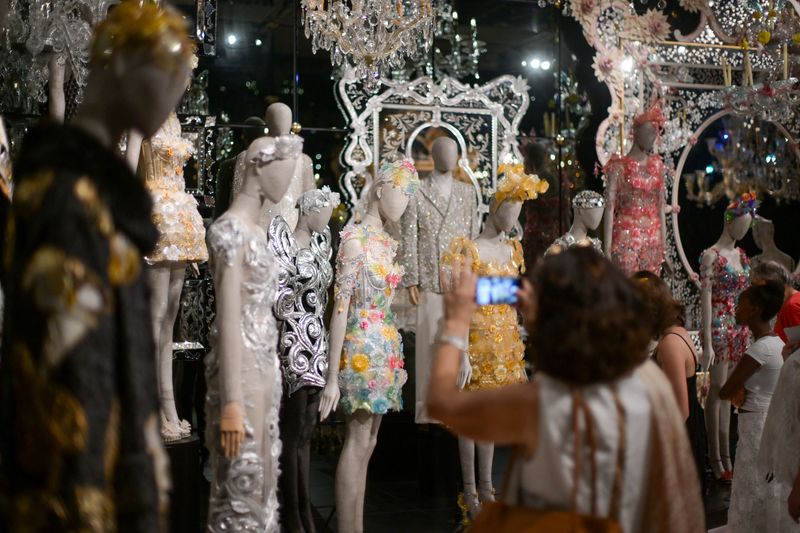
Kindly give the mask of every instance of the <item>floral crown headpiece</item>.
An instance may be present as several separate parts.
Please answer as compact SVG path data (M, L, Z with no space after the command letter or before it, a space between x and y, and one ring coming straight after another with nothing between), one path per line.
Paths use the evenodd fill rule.
M376 180L375 186L386 183L390 183L399 188L408 196L414 196L420 187L420 182L418 173L412 161L408 159L397 159L399 160L385 162L381 167Z
M748 214L755 218L757 209L760 205L760 201L758 200L755 192L747 192L736 198L731 201L725 211L725 221L730 222L739 217Z
M657 131L660 132L665 128L666 121L659 103L657 102L644 112L636 116L633 120L633 126L639 126L645 124L652 124Z
M124 0L109 12L109 16L94 29L94 39L91 50L91 64L105 66L120 49L140 49L148 51L159 66L171 70L177 70L180 65L191 65L195 47L188 34L187 28L181 16L170 7L161 7L151 0Z
M584 190L579 193L573 198L572 203L573 208L584 209L601 208L605 208L605 198L600 194L591 190Z
M323 208L333 206L335 209L340 203L340 195L336 192L332 192L328 186L324 186L320 189L315 189L308 191L299 197L296 206L299 210L301 215L311 212L320 212Z
M498 173L503 176L497 186L497 189L494 195L494 202L495 208L505 201L509 200L522 202L537 199L539 194L543 194L549 189L549 182L540 179L537 175L525 173L523 164L519 164L501 164L498 168Z

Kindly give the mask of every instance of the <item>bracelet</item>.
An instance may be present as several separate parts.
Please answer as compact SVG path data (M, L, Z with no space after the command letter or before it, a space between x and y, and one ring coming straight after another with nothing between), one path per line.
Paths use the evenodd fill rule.
M464 353L468 351L468 343L466 339L460 336L448 334L440 334L437 339L437 344L448 344L458 349L460 353Z

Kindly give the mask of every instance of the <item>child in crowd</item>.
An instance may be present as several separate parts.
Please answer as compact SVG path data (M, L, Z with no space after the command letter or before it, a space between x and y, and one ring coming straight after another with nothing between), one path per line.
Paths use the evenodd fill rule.
M761 531L766 517L767 484L757 465L757 458L766 415L783 363L782 350L785 343L774 333L769 323L778 313L784 301L784 287L777 283L770 281L762 284L753 285L741 294L735 315L737 323L749 328L755 340L748 348L719 393L720 399L729 400L738 408L738 433L739 437L728 518L728 529L729 533Z

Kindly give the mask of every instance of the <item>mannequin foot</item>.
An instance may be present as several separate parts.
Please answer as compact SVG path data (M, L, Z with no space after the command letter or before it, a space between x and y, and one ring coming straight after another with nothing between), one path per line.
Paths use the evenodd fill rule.
M728 483L732 480L732 472L726 471L723 465L722 460L711 461L711 466L713 475L716 481Z
M496 492L493 487L489 486L490 487L484 487L479 489L478 494L479 492L479 499L481 503L492 502L496 500Z
M178 424L174 422L167 421L162 418L161 429L161 434L164 441L166 443L177 441L187 436L182 430Z
M729 472L732 473L733 471L733 467L730 456L723 456L725 455L721 456L722 460L723 467L725 472Z
M178 426L185 437L187 437L191 435L191 425L188 421L184 420L180 420L178 423Z
M462 525L469 525L477 514L480 508L479 498L477 492L465 492L459 493L458 500L458 505L462 515Z

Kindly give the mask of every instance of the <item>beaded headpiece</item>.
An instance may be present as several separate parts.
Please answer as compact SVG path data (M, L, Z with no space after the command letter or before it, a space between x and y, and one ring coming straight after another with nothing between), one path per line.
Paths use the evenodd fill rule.
M340 195L336 192L332 192L328 186L324 186L320 189L313 189L301 195L295 206L299 209L301 215L311 212L320 212L323 208L332 206L334 208L340 204Z
M605 198L600 194L594 191L588 190L584 190L579 193L573 198L572 203L573 208L583 209L604 208L605 206Z
M760 204L755 192L748 192L732 200L729 204L725 211L725 221L730 222L739 217L748 214L755 218L756 211Z
M633 120L634 127L649 123L653 125L657 132L661 132L665 128L666 121L659 103L655 102L651 107L641 114L637 115Z
M493 206L498 206L503 202L509 200L521 202L538 198L538 195L546 192L549 187L549 182L540 179L536 174L526 174L522 164L501 164L498 168L498 173L504 177L499 181L494 197Z
M412 161L408 159L399 159L394 161L384 163L381 167L374 185L377 186L386 183L391 183L402 190L408 196L413 196L418 191L420 184L418 173Z
M124 0L111 10L107 18L98 25L94 32L94 40L91 51L91 63L95 65L106 66L117 51L124 49L140 49L148 51L159 66L172 70L176 69L181 65L189 65L194 52L194 46L188 35L186 26L181 16L171 8L159 6L151 0Z

